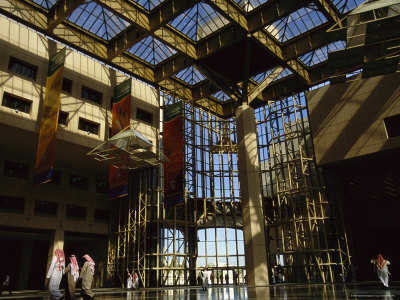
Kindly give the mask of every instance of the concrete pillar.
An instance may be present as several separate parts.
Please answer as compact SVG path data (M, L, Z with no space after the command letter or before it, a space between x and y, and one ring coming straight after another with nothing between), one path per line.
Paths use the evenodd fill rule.
M51 264L52 259L55 254L55 250L58 249L62 249L63 251L64 241L64 233L65 233L63 229L56 229L54 232L53 240L52 238L50 241L48 255L47 266L46 271L46 275L47 277L47 273Z
M264 232L264 222L262 206L262 202L260 178L260 172L257 145L256 124L254 110L245 103L236 109L235 113L237 125L238 149L238 165L242 210L245 250L246 272L248 285L264 286L269 284L268 273L266 250L266 244Z

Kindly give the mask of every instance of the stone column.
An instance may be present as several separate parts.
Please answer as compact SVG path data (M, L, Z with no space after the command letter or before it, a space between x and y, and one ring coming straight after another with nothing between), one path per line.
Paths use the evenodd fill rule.
M245 250L246 272L248 285L264 286L269 284L268 273L266 250L266 244L264 232L264 220L263 216L259 161L257 145L256 124L254 110L245 103L236 109L235 113L237 125L238 149L238 164L243 223Z
M58 249L60 249L65 250L63 249L64 245L64 233L65 233L63 229L56 229L54 232L53 240L52 238L50 241L48 255L47 266L46 271L46 275L47 277L47 273L51 264L52 259L55 254L55 250Z

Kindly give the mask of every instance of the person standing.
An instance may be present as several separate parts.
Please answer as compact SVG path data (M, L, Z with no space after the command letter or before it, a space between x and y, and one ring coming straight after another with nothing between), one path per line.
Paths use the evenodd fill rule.
M59 300L63 298L64 297L62 293L60 292L59 288L60 282L64 273L65 265L65 258L63 250L59 249L55 249L55 256L53 256L51 264L46 277L46 285L48 284L50 296L52 299Z
M371 260L371 263L374 264L375 270L377 274L378 278L385 288L388 288L389 286L389 277L390 273L388 269L388 265L390 265L390 263L387 259L386 261L381 254L378 254L377 258Z
M3 282L1 283L0 288L0 296L4 290L7 290L9 293L9 295L12 295L12 292L10 282L10 276L7 274L6 274Z
M206 268L203 268L202 273L202 288L203 290L207 290L208 284L208 273Z
M134 279L133 288L135 289L139 289L139 277L137 272L135 270L134 275Z
M127 289L131 289L132 287L132 276L128 271L127 284Z
M225 275L225 279L227 286L229 283L229 277L228 270Z
M82 288L81 295L84 300L90 299L94 299L94 294L91 288L93 280L95 263L94 262L92 258L87 254L86 254L82 257L86 260L82 268L80 273L79 278L82 279Z
M79 267L75 255L71 255L69 258L70 262L67 266L64 271L64 274L67 274L67 288L65 289L66 293L65 292L66 298L68 300L74 300L75 296L76 284L79 277Z
M213 285L214 287L214 283L215 277L214 272L212 269L210 277L212 287Z

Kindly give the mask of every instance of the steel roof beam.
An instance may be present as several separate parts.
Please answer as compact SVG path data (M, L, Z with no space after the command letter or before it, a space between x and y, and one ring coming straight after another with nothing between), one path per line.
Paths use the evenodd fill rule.
M156 66L154 74L155 78L155 82L157 83L179 72L192 65L194 61L188 57L182 54L177 54L161 63Z
M9 16L11 18L28 26L38 30L42 32L46 32L48 21L47 15L39 10L35 7L23 1L15 0L0 0L0 12L5 15Z
M169 1L165 1L159 5L150 12L149 22L150 26L150 30L154 31L155 30L165 25L176 17L190 8L201 1L197 0L171 0Z
M259 7L258 7L250 12L249 13L247 18L249 31L252 32L262 29L266 26L271 24L280 19L305 6L311 2L311 0L272 0Z
M150 31L149 16L143 9L138 6L140 5L135 5L134 2L129 2L122 0L95 0L98 4L109 10L120 17L124 19L128 22L145 31Z
M314 1L321 10L326 17L335 23L341 23L341 19L342 17L339 12L335 5L330 1L326 0L316 0Z
M325 23L307 34L300 37L296 38L292 41L282 46L282 50L284 59L288 60L305 54L313 50L317 49L330 43L335 41L342 40L346 40L346 31L344 30L339 31L335 34L331 33L327 33L326 30L330 28L331 24Z
M284 70L284 68L280 66L279 66L275 68L274 71L264 78L257 86L252 89L248 96L248 100L249 106L253 100L260 94L261 94L264 89Z
M280 45L268 34L263 31L256 31L253 35L275 58L279 60L281 64L288 67L292 71L306 83L309 84L310 80L307 68L301 63L299 59L295 58L288 61L285 60L283 56L283 52Z
M58 0L51 8L49 11L48 16L48 25L47 30L50 32L58 25L64 21L77 7L84 3L84 0Z

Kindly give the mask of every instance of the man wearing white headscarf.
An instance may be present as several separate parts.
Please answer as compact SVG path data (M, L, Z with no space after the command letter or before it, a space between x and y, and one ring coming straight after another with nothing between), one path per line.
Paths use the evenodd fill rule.
M385 288L388 288L389 286L389 276L390 274L388 269L388 265L390 265L390 262L388 260L384 259L382 255L380 254L378 254L377 258L371 260L371 263L374 264L375 269L377 273L377 275L380 281Z
M83 266L80 273L79 278L82 279L82 288L81 295L84 300L89 300L94 298L94 294L91 288L93 280L95 264L92 258L87 254L86 254L82 257L86 259L86 261Z
M55 249L55 256L53 256L51 264L46 277L46 286L48 282L49 287L49 291L51 299L59 300L63 298L64 297L62 293L60 292L59 288L60 282L64 273L65 265L65 258L63 250L59 249Z
M66 289L66 300L74 300L75 298L75 294L76 284L79 277L79 267L75 255L71 255L69 258L70 262L65 269L64 273L67 274L68 279L67 281L68 285Z

